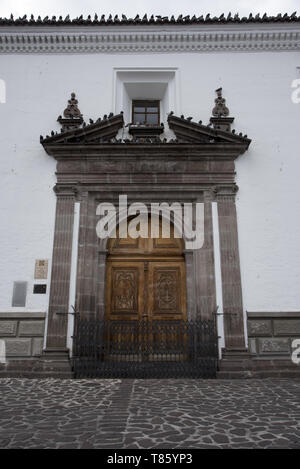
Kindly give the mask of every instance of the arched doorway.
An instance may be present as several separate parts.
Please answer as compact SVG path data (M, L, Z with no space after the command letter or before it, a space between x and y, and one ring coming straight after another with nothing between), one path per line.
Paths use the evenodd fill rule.
M217 334L214 320L195 320L187 319L186 302L186 275L184 251L184 243L182 239L174 236L174 226L170 226L170 237L162 237L162 220L157 220L159 237L131 237L121 238L117 228L116 237L109 240L107 245L108 253L106 268L106 310L104 319L92 319L76 318L74 361L75 377L139 378L215 377L217 366ZM150 234L152 220L145 223ZM126 225L130 235L130 220Z
M160 218L159 222L159 237L142 237L134 238L130 236L130 221L128 227L129 237L120 239L118 229L115 238L111 238L108 244L109 255L107 261L106 290L106 320L113 320L186 320L186 282L185 261L183 253L183 239L174 236L174 225L170 226L170 238L162 237L162 222ZM151 233L151 222L149 218L148 223L148 233ZM152 218L152 230L154 221Z

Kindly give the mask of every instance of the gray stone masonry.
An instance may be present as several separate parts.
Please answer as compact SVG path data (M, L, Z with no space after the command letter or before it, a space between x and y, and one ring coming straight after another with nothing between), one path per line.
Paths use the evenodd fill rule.
M45 320L45 313L24 313L0 313L0 340L4 340L6 351L6 360L20 359L38 357L42 354L44 336Z
M300 339L300 312L247 312L248 322L249 350L252 356L259 358L287 358L291 357L292 351L292 343L294 339Z

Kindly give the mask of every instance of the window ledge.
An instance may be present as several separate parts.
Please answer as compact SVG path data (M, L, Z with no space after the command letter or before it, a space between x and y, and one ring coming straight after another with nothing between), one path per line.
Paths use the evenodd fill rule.
M155 136L159 135L164 132L164 125L162 124L158 125L142 124L129 124L129 134L133 135L135 137L144 137Z

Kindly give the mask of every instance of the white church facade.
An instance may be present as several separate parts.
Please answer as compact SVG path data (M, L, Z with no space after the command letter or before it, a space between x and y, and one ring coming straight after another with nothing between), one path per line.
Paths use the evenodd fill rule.
M238 16L166 18L159 17L113 18L40 18L0 19L0 121L1 214L0 313L0 376L118 376L141 377L148 368L154 377L166 376L169 370L183 370L191 377L254 377L299 375L300 321L300 188L299 184L300 60L300 18L296 14L242 18ZM117 207L121 196L126 196L125 225L130 224L129 204L176 204L202 207L203 219L203 245L192 247L185 237L176 238L176 216L171 214L171 238L99 238L96 228L99 221L99 203ZM193 368L183 367L191 359ZM162 213L157 225L164 223Z

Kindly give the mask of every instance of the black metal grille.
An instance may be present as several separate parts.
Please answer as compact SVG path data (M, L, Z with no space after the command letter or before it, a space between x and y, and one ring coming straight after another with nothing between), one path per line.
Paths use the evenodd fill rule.
M73 356L73 367L76 378L215 378L218 364L218 341L215 320L173 321L159 320L147 321L87 320L76 317Z

